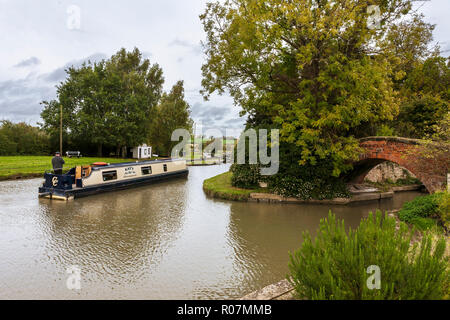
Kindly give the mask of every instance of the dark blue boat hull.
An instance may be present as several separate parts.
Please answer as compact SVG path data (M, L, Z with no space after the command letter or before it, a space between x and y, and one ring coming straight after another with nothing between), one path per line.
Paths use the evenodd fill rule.
M67 189L67 190L59 188L43 187L39 187L39 197L45 197L63 199L79 198L80 197L102 193L112 191L126 189L159 182L164 181L169 179L182 178L187 176L190 170L186 169L184 170L175 172L167 173L140 178L114 182L74 189Z

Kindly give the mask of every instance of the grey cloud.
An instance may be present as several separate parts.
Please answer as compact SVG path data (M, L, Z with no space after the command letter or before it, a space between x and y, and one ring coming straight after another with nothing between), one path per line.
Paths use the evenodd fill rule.
M209 106L196 102L192 107L192 116L198 118L203 121L219 120L223 120L225 116L229 111L229 109L225 106L221 107Z
M88 61L95 62L106 58L106 55L102 53L96 53L83 59L74 60L55 70L49 73L39 74L31 74L24 78L16 80L8 80L0 82L0 119L7 119L13 121L25 121L35 123L39 121L42 108L40 102L56 98L56 92L55 85L66 78L65 70L71 66L80 67L82 63Z
M143 52L142 53L142 57L145 59L150 59L153 55L151 52L145 51Z
M35 79L25 78L23 79L15 80L11 80L0 82L0 119L7 119L13 121L24 121L34 123L38 121L41 110L40 102L44 100L48 100L53 98L55 94L55 89L51 86L35 86Z
M203 52L202 48L200 44L194 44L187 41L181 40L177 38L175 39L169 43L169 46L178 46L190 49L195 55L199 55L203 53Z
M27 67L35 65L39 65L41 62L38 58L33 56L20 62L13 67L20 68Z
M231 135L238 136L240 132L244 129L246 119L244 118L234 116L233 105L226 104L219 107L217 106L212 106L207 103L203 103L197 102L192 105L191 110L191 115L194 120L197 124L201 123L203 133L210 129L217 129L221 131L224 136L228 131L232 131Z
M72 66L75 67L79 67L85 62L92 62L92 63L101 61L102 60L107 58L107 56L103 53L96 53L94 54L89 56L85 58L77 60L74 60L55 70L47 74L44 74L40 77L42 78L46 81L51 82L58 82L63 81L66 77L67 75L65 70Z

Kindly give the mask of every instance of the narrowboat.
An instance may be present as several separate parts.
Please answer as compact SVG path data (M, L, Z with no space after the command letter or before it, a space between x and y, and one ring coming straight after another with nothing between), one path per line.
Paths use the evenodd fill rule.
M187 177L188 171L185 160L181 159L168 159L166 160L159 160L111 164L100 162L87 166L77 166L71 169L67 173L60 175L46 172L44 175L44 183L39 189L39 197L44 197L52 199L69 200L79 197L137 186L177 177Z

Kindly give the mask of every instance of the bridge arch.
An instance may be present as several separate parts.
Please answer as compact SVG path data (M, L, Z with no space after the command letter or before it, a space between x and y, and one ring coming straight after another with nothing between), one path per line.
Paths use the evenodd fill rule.
M364 179L371 169L383 162L388 161L396 163L413 173L424 185L429 192L432 193L442 189L445 184L448 171L448 159L433 159L421 157L417 150L423 142L420 140L403 138L399 137L367 137L360 140L360 146L364 149L364 153L361 154L358 161L353 164L353 169L347 176L347 181L354 183L363 183Z

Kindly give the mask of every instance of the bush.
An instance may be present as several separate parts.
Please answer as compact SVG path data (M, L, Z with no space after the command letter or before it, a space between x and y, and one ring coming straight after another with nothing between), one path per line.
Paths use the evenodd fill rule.
M411 201L405 203L400 211L399 210L398 216L400 220L410 223L414 225L421 230L426 230L437 224L438 220L441 220L442 224L448 223L448 197L448 193L440 192L441 193L436 193L425 196L418 197Z
M233 164L230 169L232 173L231 184L235 187L248 189L259 188L259 181L261 180L260 169L259 165L254 165L244 164L240 165L236 164Z
M311 180L289 176L279 175L278 175L267 178L269 190L274 193L286 197L292 197L305 200L316 199L320 200L338 198L348 198L350 195L346 185L341 179L337 178L329 177L325 179L317 177Z
M377 211L375 215L371 213L367 219L363 219L359 227L346 233L343 221L337 222L335 216L330 213L328 219L322 219L316 238L313 241L309 233L304 234L304 241L300 249L290 256L288 280L292 283L299 298L308 299L442 299L449 280L449 274L447 270L448 257L444 256L446 243L443 237L433 243L431 235L424 235L420 243L411 244L413 233L406 224L401 222L397 231L395 219L387 216L383 218L381 212ZM369 275L366 271L371 264L380 267L381 283L380 289L370 290L367 285Z

